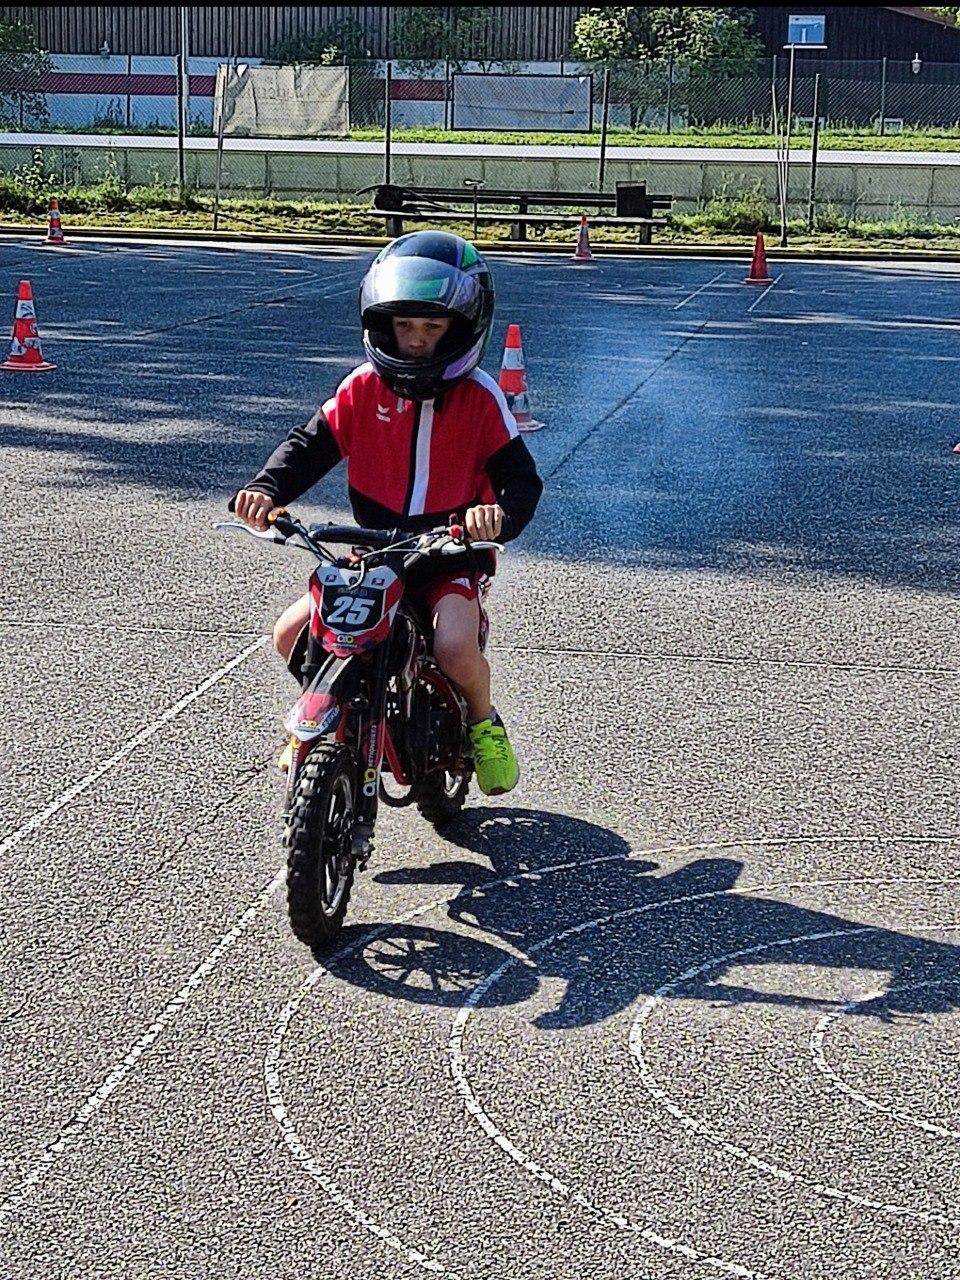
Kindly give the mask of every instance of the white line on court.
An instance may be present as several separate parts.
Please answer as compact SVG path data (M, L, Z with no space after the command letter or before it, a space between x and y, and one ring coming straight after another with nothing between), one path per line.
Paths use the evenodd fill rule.
M685 305L700 293L719 280L725 275L725 270L720 272L711 279L690 294L679 303L672 309L679 309Z
M753 311L759 304L783 277L783 272L771 281L771 284L755 300L747 309L748 313Z
M133 737L125 741L106 761L69 788L0 842L0 858L8 853L79 795L91 787L130 752L144 743L218 682L269 641L269 637L261 636L226 665L206 678L200 685L167 710L152 723Z
M34 1186L43 1179L66 1149L86 1128L105 1103L120 1087L143 1055L173 1020L223 956L250 926L258 911L285 880L286 867L280 869L267 886L261 890L239 918L193 971L184 983L134 1045L113 1068L96 1090L92 1092L61 1130L58 1138L44 1148L17 1187L0 1201L0 1225L8 1219Z

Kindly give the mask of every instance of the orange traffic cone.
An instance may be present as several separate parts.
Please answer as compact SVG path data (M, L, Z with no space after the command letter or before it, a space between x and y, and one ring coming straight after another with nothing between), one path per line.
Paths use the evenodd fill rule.
M499 385L516 420L518 428L521 432L530 432L542 428L545 424L534 419L530 412L521 334L519 324L510 324L507 329L504 352L500 372Z
M49 228L45 243L53 245L65 245L65 240L60 221L58 198L51 198L49 210Z
M28 280L22 280L19 285L17 303L10 350L7 359L0 365L0 369L24 371L46 371L54 369L55 365L44 360L38 333L31 286Z
M762 233L757 233L753 258L749 274L744 280L745 283L766 285L773 282L769 274L766 261L764 238Z
M593 256L589 244L588 221L586 215L581 215L581 220L579 228L577 244L575 252L573 256L573 261L593 261Z

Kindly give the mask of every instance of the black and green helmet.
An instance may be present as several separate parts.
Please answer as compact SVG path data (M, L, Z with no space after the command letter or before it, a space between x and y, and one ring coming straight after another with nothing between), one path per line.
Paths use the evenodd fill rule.
M381 251L364 278L360 291L360 308L365 352L379 375L395 393L409 400L429 400L476 368L482 358L489 337L494 311L494 285L489 269L472 244L455 235L437 231L420 231L401 236ZM448 316L453 322L430 359L404 359L399 355L393 334L391 316Z

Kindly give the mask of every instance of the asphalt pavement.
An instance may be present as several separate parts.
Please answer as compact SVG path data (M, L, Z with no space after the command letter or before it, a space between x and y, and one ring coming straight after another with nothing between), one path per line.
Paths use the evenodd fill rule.
M485 366L496 373L507 323L521 324L533 411L547 425L528 439L547 486L535 521L504 557L491 600L495 694L522 761L521 786L496 802L478 795L444 838L407 811L382 813L373 862L356 885L340 953L321 965L292 936L285 917L277 755L295 686L269 647L272 620L305 585L306 558L212 530L230 495L361 359L355 293L372 251L287 251L88 242L56 250L25 240L0 243L0 306L31 280L49 374L0 373L1 785L0 790L0 1272L6 1280L282 1280L438 1276L475 1280L635 1280L686 1275L788 1280L960 1276L959 943L960 531L960 267L784 263L769 290L743 284L744 266L730 261L496 256L497 319ZM347 517L342 473L333 473L301 508L311 519Z

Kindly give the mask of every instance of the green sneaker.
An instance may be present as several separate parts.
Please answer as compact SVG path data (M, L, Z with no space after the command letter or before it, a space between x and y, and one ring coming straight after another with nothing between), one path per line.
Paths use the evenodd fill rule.
M485 795L500 795L510 791L517 785L520 773L518 763L503 724L495 724L488 718L470 726L470 736L478 785Z

